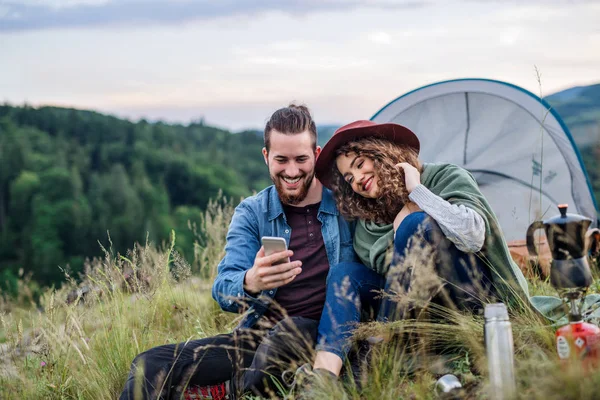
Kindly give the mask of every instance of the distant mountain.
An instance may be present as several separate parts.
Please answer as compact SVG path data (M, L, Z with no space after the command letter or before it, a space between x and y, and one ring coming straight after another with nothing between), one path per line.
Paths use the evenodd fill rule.
M558 113L564 121L571 132L577 145L580 149L599 142L600 140L600 83L594 85L572 88L547 96L545 99Z
M317 126L318 138L318 145L323 146L330 139L333 134L342 124L337 124L339 125L319 125Z
M555 93L548 97L552 97L552 100L556 101L563 102L569 101L574 99L587 87L581 86L578 86L571 88Z

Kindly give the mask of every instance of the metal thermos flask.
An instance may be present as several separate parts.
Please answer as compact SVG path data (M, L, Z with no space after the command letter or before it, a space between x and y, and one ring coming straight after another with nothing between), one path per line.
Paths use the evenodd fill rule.
M488 368L490 387L490 399L495 400L503 400L513 398L516 393L516 389L514 367L514 352L512 330L506 306L503 303L487 304L484 311L485 321L485 344L488 363Z

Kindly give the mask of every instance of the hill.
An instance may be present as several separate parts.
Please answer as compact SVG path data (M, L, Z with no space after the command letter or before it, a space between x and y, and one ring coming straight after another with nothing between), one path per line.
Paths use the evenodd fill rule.
M342 124L338 124L340 125L319 125L317 126L318 136L318 145L323 146L324 146L331 137L333 134Z
M546 98L548 102L560 115L573 135L575 141L580 149L596 143L600 140L600 84L597 84L588 86L571 88L551 95Z
M218 260L222 255L226 229L232 212L232 205L214 208L213 216L223 216L213 227L206 265L209 273L203 278L190 277L191 270L167 248L160 250L152 246L136 247L128 259L108 254L105 258L92 262L84 281L78 286L71 282L59 289L45 288L38 306L33 307L26 291L20 294L20 301L0 301L0 399L117 399L123 389L132 361L136 355L152 347L231 332L240 320L239 315L221 311L209 295ZM374 400L391 399L474 399L491 398L483 319L480 313L463 312L418 298L437 290L435 277L427 270L427 279L417 279L416 290L391 296L392 301L415 304L414 311L401 321L361 324L355 332L352 350L359 349L358 356L369 361L363 365L358 362L344 363L344 376L340 379L317 379L290 392L283 383L270 398L315 400L328 399ZM526 307L515 306L511 311L510 324L514 339L515 372L518 398L553 400L597 399L600 376L589 355L560 360L556 350L555 325ZM434 381L447 372L454 374L463 385L462 389L445 394L440 392ZM555 291L546 280L533 277L530 281L532 295L554 295ZM313 346L308 342L295 350L307 361L314 358ZM189 379L174 384L191 387L183 398L196 398L199 391ZM368 337L386 338L368 348L359 340ZM132 267L139 273L124 281L122 272ZM234 398L258 400L264 398L249 395ZM599 282L595 281L589 292L598 292ZM69 300L71 293L79 293L85 297ZM202 346L193 350L201 354ZM170 271L164 265L174 265ZM274 367L282 365L273 360ZM588 316L595 318L597 311Z
M193 264L195 255L194 242L197 238L188 225L188 220L197 225L203 223L201 216L210 199L216 197L221 189L225 197L238 199L270 184L268 173L259 154L263 145L261 131L247 131L236 134L197 122L186 125L130 121L90 111L62 108L0 105L0 264L0 289L7 282L15 282L21 268L43 284L56 284L65 277L60 268L66 268L76 274L84 269L85 258L101 255L99 241L105 246L112 246L115 251L124 251L134 243L149 240L160 243L168 238L170 229L176 229L178 250ZM600 169L597 164L600 147L600 84L572 88L550 95L546 99L564 119L581 151L596 197L600 196ZM319 144L324 145L339 125L318 125Z
M186 126L161 123L133 122L89 111L51 107L32 108L0 105L0 255L0 285L6 286L5 282L14 282L21 268L41 284L56 284L65 278L60 268L69 269L75 276L84 269L85 258L102 255L98 241L117 252L123 252L137 242L153 241L159 244L168 239L170 230L175 228L179 250L190 263L194 263L194 242L197 238L188 226L188 219L198 225L202 224L201 214L212 198L216 198L222 189L224 197L238 199L266 186L270 181L260 154L263 140L250 131L236 134L198 123Z

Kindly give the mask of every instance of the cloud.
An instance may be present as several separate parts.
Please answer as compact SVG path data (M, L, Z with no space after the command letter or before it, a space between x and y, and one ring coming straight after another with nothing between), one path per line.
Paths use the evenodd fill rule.
M286 1L276 0L102 0L7 0L0 0L0 32L34 30L54 28L74 28L95 26L118 25L176 24L189 21L231 16L249 16L271 11L276 11L291 14L305 14L326 11L347 10L361 7L378 8L413 8L428 5L428 0L402 0L398 1L384 0L293 0Z
M295 57L279 57L269 56L265 57L259 56L255 56L243 60L244 64L249 64L280 67L286 68L287 70L308 71L312 70L317 72L330 71L338 71L343 68L361 68L366 67L372 64L369 60L355 59L348 59L341 57L333 57L329 56L321 57L315 61L306 60Z
M67 8L76 6L87 5L100 5L105 4L110 2L110 0L20 0L19 4L27 6L43 6L55 9ZM15 3L12 1L6 0L8 1L3 1L3 3Z
M368 39L374 43L379 44L391 44L392 40L391 36L388 33L381 31L377 32L374 32L368 35Z

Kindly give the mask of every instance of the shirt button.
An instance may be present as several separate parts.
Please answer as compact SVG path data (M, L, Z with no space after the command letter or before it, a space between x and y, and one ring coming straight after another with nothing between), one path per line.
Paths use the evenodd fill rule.
M313 237L313 233L310 233L309 236L312 237Z
M274 293L272 289L270 292L269 290L269 294L273 295L272 294Z
M286 234L290 232L289 231L287 228L285 231Z
M309 220L308 223L309 225L312 224L312 221Z
M259 315L258 314L254 314L254 318L259 318Z

